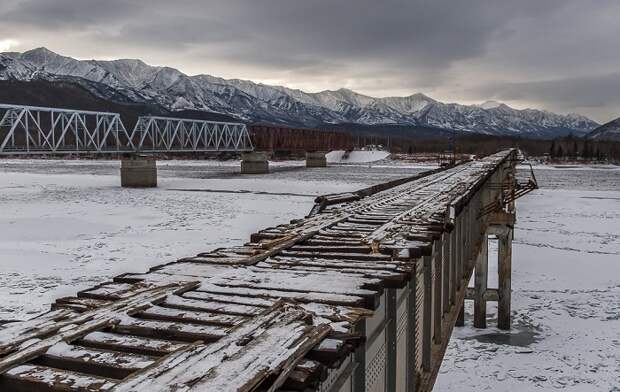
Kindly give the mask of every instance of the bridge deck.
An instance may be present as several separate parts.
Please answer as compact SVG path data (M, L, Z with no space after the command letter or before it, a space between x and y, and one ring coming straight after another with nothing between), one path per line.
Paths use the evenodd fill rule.
M388 335L407 331L405 355L407 383L395 388L397 345L384 345L386 390L431 390L459 310L480 244L481 219L476 216L484 200L481 191L515 156L512 150L444 170L428 172L387 189L375 189L324 198L309 217L256 232L249 243L236 247L220 249L152 268L148 273L120 275L109 282L78 293L75 297L56 299L52 311L30 321L0 326L0 391L76 390L106 391L171 390L338 390L349 374L356 390L372 389L374 365L365 353L373 340L372 321L381 311L390 316L382 325ZM408 314L396 320L397 298L406 293ZM436 257L439 244L444 256Z

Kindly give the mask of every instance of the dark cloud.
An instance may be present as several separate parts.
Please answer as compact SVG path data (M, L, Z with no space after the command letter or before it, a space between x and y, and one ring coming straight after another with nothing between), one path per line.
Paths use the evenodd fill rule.
M529 82L509 83L494 83L478 88L475 94L489 97L500 100L534 101L541 103L548 103L550 107L567 109L571 111L587 110L588 111L617 113L620 117L620 72L608 74Z
M487 92L521 104L547 99L555 102L543 102L544 106L562 110L577 107L573 99L559 96L570 88L551 87L559 92L543 97L544 88L524 87L537 85L529 80L566 80L569 85L584 74L604 78L620 61L617 40L620 28L614 17L620 10L617 0L586 2L579 0L384 0L314 0L302 1L280 0L177 0L128 1L116 0L6 0L0 8L0 34L22 42L38 41L33 46L47 46L64 53L80 57L115 57L119 55L141 58L147 61L179 67L189 73L210 73L219 76L255 79L312 89L347 87L378 95L413 93L420 88L448 100L485 100ZM496 93L492 86L512 88L513 93Z

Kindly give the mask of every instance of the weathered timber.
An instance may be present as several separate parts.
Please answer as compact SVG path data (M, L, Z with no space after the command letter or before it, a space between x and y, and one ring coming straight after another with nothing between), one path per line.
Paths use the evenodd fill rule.
M154 267L149 272L118 275L114 280L83 291L75 297L58 299L53 311L31 321L0 326L0 390L9 392L24 390L184 390L299 391L379 388L384 390L431 391L453 327L462 323L464 299L477 292L466 287L482 248L484 232L505 236L513 226L507 226L508 213L514 215L514 202L506 204L506 210L480 215L485 205L507 189L492 184L504 184L514 169L514 149L475 161L350 193L321 197L310 216L256 232L246 244L209 251ZM502 318L509 326L510 264L500 260L500 288L483 290L482 299L500 301ZM499 257L509 261L508 240Z

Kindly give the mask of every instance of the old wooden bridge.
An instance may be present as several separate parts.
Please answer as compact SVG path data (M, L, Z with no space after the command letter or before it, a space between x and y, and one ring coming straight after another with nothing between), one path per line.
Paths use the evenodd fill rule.
M350 193L321 197L308 217L252 234L251 240L242 246L220 249L152 268L148 273L119 275L111 281L56 301L51 311L28 321L0 326L0 391L8 391L371 391L431 391L454 326L463 322L463 305L466 298L475 300L475 326L486 326L486 301L498 301L499 328L510 329L510 297L511 245L515 212L514 200L521 191L515 178L517 150L509 150L478 160ZM490 235L499 239L499 288L487 288L488 257L487 242ZM467 288L473 273L476 286Z

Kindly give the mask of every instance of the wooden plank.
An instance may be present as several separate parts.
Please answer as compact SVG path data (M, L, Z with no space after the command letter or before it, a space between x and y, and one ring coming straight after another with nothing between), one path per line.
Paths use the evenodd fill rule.
M137 289L138 287L131 284L123 283L105 283L94 288L89 289L77 292L77 297L83 298L105 300L114 300L129 296L133 290Z
M98 348L130 353L157 356L165 355L182 348L186 347L187 343L171 340L166 340L129 335L97 331L89 334L76 341L76 343L86 347Z
M361 260L333 259L297 257L287 257L275 256L264 261L268 263L294 265L318 266L345 268L357 268L371 270L383 270L393 272L410 272L413 268L412 263L396 260L385 261L381 260L368 262Z
M234 391L252 391L264 380L270 376L279 376L269 390L273 390L284 383L290 373L309 350L329 332L329 328L325 326L316 328L307 324L308 314L290 305L279 305L251 322L243 324L224 338L214 344L193 346L164 359L147 371L134 375L117 386L116 391L154 390L165 391L185 390Z
M351 260L372 261L390 261L392 256L377 253L365 254L334 252L325 253L321 252L313 252L291 251L286 250L279 253L280 256L287 257L302 257L313 258L336 259L347 259Z
M100 307L108 305L112 302L111 301L96 299L85 298L71 297L64 297L56 300L52 306L52 310L61 309L68 309L77 311L81 312L94 309Z
M189 342L196 341L204 341L208 342L215 341L225 335L230 328L219 326L189 323L182 323L157 320L145 320L127 316L119 316L119 322L113 326L113 331L147 337L168 338Z
M201 291L199 299L202 299L212 301L218 303L234 304L243 305L247 305L252 307L265 308L271 307L277 300L270 299L250 297L237 296L233 295L227 295L207 294ZM183 294L187 297L187 294L195 293L193 290Z
M45 354L34 361L35 364L50 367L94 375L107 378L120 379L124 378L135 371L142 369L152 364L156 358L149 356L82 347L61 342L49 348Z
M22 365L9 370L0 376L0 390L4 391L21 392L60 391L108 391L112 389L116 383L115 381L110 379L63 370L34 365Z
M294 300L304 303L309 303L314 302L326 304L360 306L371 305L369 299L356 295L348 295L327 293L307 292L293 292L270 289L261 289L242 287L233 287L221 286L203 283L199 289L185 295L187 297L193 296L194 293L203 291L212 294L230 294L238 296L259 297L265 298Z
M144 319L163 320L179 322L188 322L196 324L227 326L232 326L244 321L244 317L220 314L196 310L187 310L158 306L154 306L135 313L134 316Z
M108 306L90 311L56 322L54 326L45 330L46 336L42 336L40 330L32 331L27 323L24 329L24 335L10 343L18 345L17 351L0 359L0 373L10 368L32 359L42 354L54 345L60 342L70 342L96 330L101 330L116 324L123 316L127 312L141 307L150 306L150 303L163 299L169 294L195 286L194 282L186 285L170 284L159 287L150 287L128 299L118 301Z
M347 245L343 244L331 245L313 245L311 244L307 245L304 244L300 245L296 245L287 249L292 252L296 252L329 253L333 252L348 253L355 253L366 254L371 252L371 248L366 245Z
M258 314L263 311L263 307L239 304L227 302L217 302L212 300L212 297L219 295L196 290L185 293L181 297L173 296L168 297L162 304L171 307L175 307L179 309L183 309L205 311L216 313L244 316L253 316ZM231 297L238 297L232 294Z

